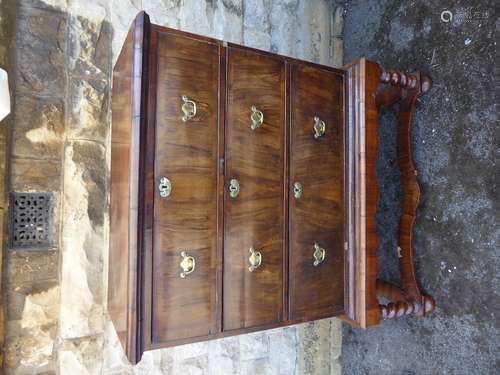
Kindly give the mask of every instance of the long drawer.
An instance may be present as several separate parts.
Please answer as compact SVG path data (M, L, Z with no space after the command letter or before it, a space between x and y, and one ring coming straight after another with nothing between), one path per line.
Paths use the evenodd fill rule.
M152 340L154 344L207 335L217 332L217 284L216 280L217 264L217 177L219 54L220 47L216 44L168 33L158 33L157 59L158 69L156 103L155 180L152 275Z
M289 297L290 319L295 320L315 319L337 314L343 310L344 302L344 256L343 252L344 234L344 207L343 184L344 167L343 75L309 66L293 64L291 68L291 120L290 143L289 256Z
M284 194L285 66L284 60L247 50L229 47L228 51L226 120L225 223L223 289L223 330L229 330L266 325L280 322L283 318L284 213L285 207Z

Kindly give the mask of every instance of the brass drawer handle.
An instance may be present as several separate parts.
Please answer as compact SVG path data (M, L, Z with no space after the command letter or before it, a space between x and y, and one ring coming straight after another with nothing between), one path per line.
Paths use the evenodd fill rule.
M254 104L251 108L252 113L251 116L251 129L254 130L260 127L263 123L264 116L262 111L258 110Z
M294 185L294 196L297 200L298 199L302 196L303 190L302 186L300 182L295 182Z
M326 129L326 125L324 121L322 120L317 116L315 116L314 119L314 129L315 135L314 133L314 138L317 139L321 137L325 134Z
M252 246L249 251L251 255L250 255L249 259L250 267L248 268L250 272L252 272L260 266L262 261L262 256L260 252L255 250Z
M161 198L165 198L169 196L170 195L172 190L172 186L170 180L166 177L161 177L160 180L159 186L158 186Z
M186 95L183 95L182 98L183 103L181 109L184 114L182 118L182 122L186 122L190 120L194 117L196 116L197 111L197 107L195 102L187 97Z
M240 187L239 183L237 179L231 179L230 182L229 190L230 192L230 197L232 198L236 198L238 195L240 191Z
M180 264L182 271L180 274L181 279L182 278L186 278L186 276L192 273L195 269L196 264L195 261L194 257L190 256L184 251L182 251L181 254L182 258L183 258Z
M325 249L320 247L316 242L314 245L314 250L315 248L313 255L314 260L313 265L316 267L320 265L325 259L326 253Z

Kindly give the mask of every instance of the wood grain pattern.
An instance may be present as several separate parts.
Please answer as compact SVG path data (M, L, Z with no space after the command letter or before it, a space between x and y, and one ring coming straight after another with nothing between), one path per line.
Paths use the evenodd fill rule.
M242 49L229 48L227 65L226 172L224 262L223 330L230 330L274 323L283 320L283 277L282 266L284 250L284 212L283 199L284 183L285 65L284 60ZM253 272L248 271L250 246L262 253L262 265ZM252 130L250 118L252 104L264 113L264 122L260 128ZM241 190L237 198L231 198L228 193L229 181L234 178L239 179Z
M130 361L135 364L140 358L142 351L140 341L141 336L140 317L140 293L142 237L142 210L141 190L139 182L143 177L141 145L144 141L144 132L146 119L144 115L145 98L144 93L147 86L147 52L149 32L149 19L145 13L140 13L131 27L113 72L113 99L112 103L113 117L111 153L111 188L110 211L110 239L108 285L108 309L119 338Z
M363 59L339 70L150 24L147 15L141 12L133 24L114 71L113 108L109 309L120 339L132 364L140 360L142 351L278 327L340 314L350 323L364 328L378 323L381 319L412 313L422 315L435 308L432 297L421 294L414 273L411 242L418 194L409 138L416 97L431 87L430 77L391 71L384 73L377 64ZM378 148L378 108L403 99L400 116L399 151L405 194L400 236L403 257L400 261L403 289L377 280L377 239L375 220L378 192L375 170ZM188 122L181 121L182 94L197 102L197 115ZM196 270L184 279L180 277L181 250L196 258ZM250 246L263 253L262 265L253 272L248 271ZM252 104L264 113L264 124L253 131L249 126ZM162 200L157 189L162 176L168 177L174 186L170 196ZM317 140L313 135L313 120L316 115L326 122L326 134ZM317 267L313 266L314 242L327 250L326 261ZM231 199L227 188L232 177L240 180L240 196ZM297 181L303 185L303 197L294 199L293 184ZM385 306L378 306L377 292L394 301ZM392 86L376 95L379 82Z
M290 271L289 275L290 315L291 319L316 319L342 312L344 307L344 197L343 193L344 173L344 129L343 75L301 65L292 65L291 78L290 188L289 198L290 214ZM314 266L313 252L315 242L326 250L326 258L320 265ZM315 139L313 127L315 115L326 123L326 132L322 137ZM293 182L301 182L304 191L300 199L293 196Z
M155 186L159 185L160 177L165 176L173 183L170 197L161 198L157 191L154 196L155 210L153 256L152 339L154 343L207 335L217 332L217 286L216 282L217 264L217 191L219 53L219 45L180 36L158 33L158 62L156 116ZM183 123L181 107L183 94L197 103L197 115L192 119ZM196 270L185 278L179 276L182 250L195 258Z
M346 181L347 217L347 268L349 276L346 281L346 286L349 295L346 314L343 318L355 325L365 328L380 323L380 314L376 290L376 283L378 272L378 260L377 255L378 243L375 218L379 193L376 175L376 163L378 151L378 110L375 98L380 76L382 71L377 64L365 59L360 60L345 67L347 74L347 127L346 136L347 152L346 169L347 177Z

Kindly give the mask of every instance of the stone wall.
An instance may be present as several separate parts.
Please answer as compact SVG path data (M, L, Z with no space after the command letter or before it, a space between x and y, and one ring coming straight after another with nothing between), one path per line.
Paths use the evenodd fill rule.
M41 252L6 251L3 294L7 312L6 327L5 374L299 374L339 374L340 323L333 319L291 327L145 353L142 361L134 367L127 362L106 312L109 178L110 102L111 71L131 22L141 8L150 14L152 22L329 65L341 64L341 11L335 15L332 3L326 0L156 0L0 0L15 9L15 49L10 49L10 73L14 81L14 112L8 130L12 140L9 155L8 189L15 191L53 191L55 195L55 242L53 248Z

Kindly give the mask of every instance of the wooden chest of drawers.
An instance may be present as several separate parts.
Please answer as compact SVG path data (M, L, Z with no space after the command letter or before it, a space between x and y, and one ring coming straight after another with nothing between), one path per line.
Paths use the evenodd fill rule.
M109 312L131 363L139 361L144 350L153 349L339 315L362 326L378 322L381 312L373 293L365 289L375 288L376 262L367 266L375 257L376 243L370 243L374 226L375 194L367 206L361 187L374 182L375 174L365 173L365 162L357 159L359 155L369 157L368 166L375 161L376 146L364 150L363 116L376 116L376 113L364 113L359 104L372 99L361 97L366 86L365 71L379 68L363 61L345 69L335 69L222 42L149 24L147 15L141 12L132 26L114 70L111 184L111 227L109 269Z

